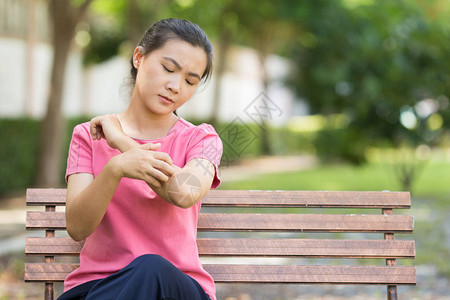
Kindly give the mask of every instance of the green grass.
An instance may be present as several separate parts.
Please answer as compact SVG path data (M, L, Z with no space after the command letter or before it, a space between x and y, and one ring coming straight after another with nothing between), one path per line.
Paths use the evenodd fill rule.
M341 190L364 191L380 191L384 190L397 191L403 190L395 173L394 165L377 163L373 163L360 166L342 165L321 166L314 169L287 173L260 175L248 180L232 182L223 182L220 189L251 189L274 190ZM411 193L413 197L424 198L435 200L437 205L446 207L450 205L450 163L446 162L432 162L425 164L417 179L413 185Z

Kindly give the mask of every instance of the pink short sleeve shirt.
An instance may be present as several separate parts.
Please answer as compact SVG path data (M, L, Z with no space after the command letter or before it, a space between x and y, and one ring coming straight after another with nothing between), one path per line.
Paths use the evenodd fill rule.
M65 291L88 281L104 278L120 270L136 258L145 254L158 254L165 258L186 274L194 278L203 288L210 297L215 300L215 287L213 279L203 268L200 261L196 242L197 230L197 218L201 202L188 209L183 209L170 204L157 195L144 181L126 178L122 178L116 191L101 222L94 232L87 238L80 255L80 267L67 276L65 283ZM223 150L221 140L212 126L207 124L195 126L181 117L166 136L155 140L136 140L142 144L150 142L162 144L158 151L169 153L174 164L181 167L194 158L202 158L211 161L215 167L214 179L211 188L217 188L220 183L218 168ZM91 173L96 178L110 158L121 152L108 146L105 140L93 141L89 133L89 123L83 123L74 128L67 164L66 176L77 173Z

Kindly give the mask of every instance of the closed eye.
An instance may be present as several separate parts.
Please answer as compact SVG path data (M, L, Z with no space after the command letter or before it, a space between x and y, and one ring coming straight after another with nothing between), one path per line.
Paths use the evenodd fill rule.
M192 86L195 84L191 82L187 80L186 79L186 83Z
M165 70L170 73L173 73L174 71L169 69L164 65L162 65Z

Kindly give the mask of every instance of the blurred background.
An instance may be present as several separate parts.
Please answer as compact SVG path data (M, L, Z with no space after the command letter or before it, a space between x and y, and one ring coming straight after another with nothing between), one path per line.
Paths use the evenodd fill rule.
M450 259L450 109L450 2L446 0L319 0L315 1L223 0L0 0L0 299L32 299L35 291L23 284L25 193L26 187L64 187L64 174L69 142L74 125L101 114L122 112L127 106L130 93L129 76L129 61L135 46L147 28L158 19L173 17L189 19L204 29L214 46L214 71L211 81L201 86L195 96L177 111L179 115L196 124L207 122L214 125L224 144L220 173L223 189L346 190L376 190L411 191L412 210L404 213L415 215L415 233L410 237L416 241L417 258L409 264L418 265L418 287L399 289L409 299L449 299ZM385 288L322 288L305 298L305 286L277 288L279 299L326 299L324 295L334 295L336 299L349 299L356 295L369 299L385 299ZM267 299L245 286L219 290L223 297Z

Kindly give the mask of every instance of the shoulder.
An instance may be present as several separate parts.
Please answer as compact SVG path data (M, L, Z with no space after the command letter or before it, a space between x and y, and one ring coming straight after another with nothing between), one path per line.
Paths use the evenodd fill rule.
M180 117L179 121L181 124L180 128L180 133L181 133L194 136L201 135L205 136L208 135L214 135L218 136L217 132L216 131L212 125L205 123L203 123L199 125L195 125L188 121Z
M83 140L87 142L93 141L92 140L89 127L90 127L90 122L87 122L76 125L75 127L74 127L72 135L72 140Z
M89 136L89 132L90 122L86 122L79 124L74 127L73 132L74 133L79 133L88 134Z

